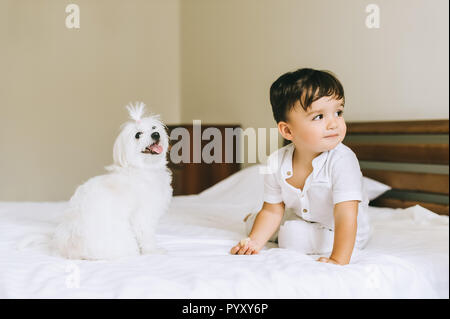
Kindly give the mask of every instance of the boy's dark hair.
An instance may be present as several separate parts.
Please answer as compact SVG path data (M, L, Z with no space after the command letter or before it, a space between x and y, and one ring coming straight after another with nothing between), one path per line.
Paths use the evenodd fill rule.
M286 117L288 113L294 106L298 99L305 112L310 107L313 102L325 96L333 96L338 100L342 99L345 101L343 86L335 76L331 72L323 70L316 70L309 68L303 68L295 71L286 73L279 77L272 85L270 89L270 100L272 107L274 117L277 123L281 121L286 121Z

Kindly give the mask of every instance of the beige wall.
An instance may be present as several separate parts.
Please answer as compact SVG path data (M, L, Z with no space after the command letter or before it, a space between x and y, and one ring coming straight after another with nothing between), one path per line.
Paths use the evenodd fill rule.
M337 74L344 86L346 93L346 121L357 121L432 119L448 118L448 0L382 0L372 1L350 0L194 0L181 2L182 94L182 121L189 121L195 118L218 123L240 122L245 127L266 127L275 126L269 102L269 89L272 82L283 73L302 67L310 67L330 70ZM366 14L365 9L368 3L377 3L380 8L380 29L368 29L365 25Z
M344 84L347 100L345 118L349 121L432 119L448 118L448 0L375 0L154 0L107 1L1 0L0 9L0 200L67 200L77 185L92 176L103 172L103 166L111 163L112 145L120 125L126 116L123 106L130 101L143 100L169 124L201 119L205 123L241 123L243 127L274 127L268 93L271 83L284 72L305 66L334 71ZM77 3L81 9L81 30L66 30L64 8L69 3ZM381 29L367 29L364 23L366 17L365 6L370 3L378 3L381 11Z
M124 105L131 101L143 100L168 123L178 123L180 119L179 36L179 0L134 1L86 0L67 1L17 0L0 0L0 200L68 200L76 186L90 177L104 172L103 167L112 163L112 146L120 125L127 117ZM68 30L65 26L65 6L71 2L80 5L81 28Z

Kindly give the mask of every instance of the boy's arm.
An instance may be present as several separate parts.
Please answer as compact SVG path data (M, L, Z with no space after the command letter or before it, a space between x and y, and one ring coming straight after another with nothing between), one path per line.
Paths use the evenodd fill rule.
M263 206L261 210L256 218L249 236L251 239L259 243L263 246L270 238L273 235L280 225L284 212L284 206L285 206L283 202L275 204L264 202Z
M319 261L329 262L344 265L349 263L350 261L356 238L357 226L358 205L359 201L355 200L347 201L335 204L334 211L335 229L333 249L330 258L319 258Z
M265 244L275 232L280 225L284 212L285 206L283 202L275 204L264 202L263 206L257 216L255 220L251 231L249 235L250 241L248 244L243 247L239 244L238 244L231 249L231 254L248 254L257 253Z

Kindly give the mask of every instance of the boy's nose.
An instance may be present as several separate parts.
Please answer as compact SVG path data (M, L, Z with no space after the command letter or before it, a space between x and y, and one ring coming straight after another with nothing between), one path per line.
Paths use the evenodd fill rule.
M329 121L327 127L328 125L328 129L335 129L337 126L337 122L334 118L330 120Z

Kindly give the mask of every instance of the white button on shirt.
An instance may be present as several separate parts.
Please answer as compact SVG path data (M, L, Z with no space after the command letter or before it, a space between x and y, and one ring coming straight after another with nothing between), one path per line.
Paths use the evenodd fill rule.
M272 204L284 202L286 208L290 208L302 219L313 222L317 222L330 229L334 230L334 205L340 202L355 200L359 200L357 223L357 241L365 241L369 238L370 228L367 211L369 201L363 185L362 175L357 157L350 148L340 143L333 149L322 153L312 160L313 171L306 179L302 190L291 185L285 180L292 176L292 159L295 145L291 143L271 154L266 162L271 172L264 175L264 201Z

